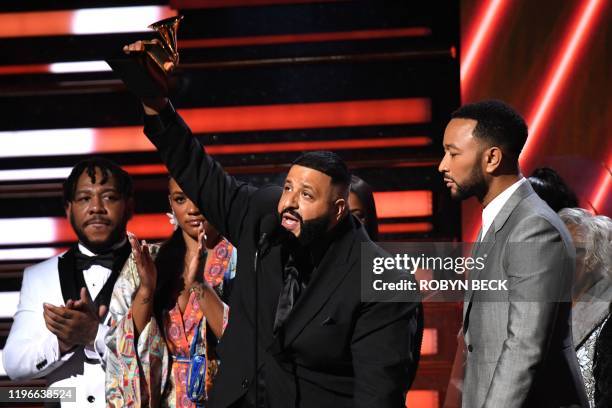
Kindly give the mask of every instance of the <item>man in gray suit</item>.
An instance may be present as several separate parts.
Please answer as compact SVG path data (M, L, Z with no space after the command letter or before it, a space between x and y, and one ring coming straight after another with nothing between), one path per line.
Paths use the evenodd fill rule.
M527 138L527 127L522 117L509 106L499 101L485 101L458 108L446 128L443 142L445 153L439 167L452 197L461 200L475 196L483 206L482 227L472 256L486 257L485 269L470 273L469 280L506 280L507 291L500 292L469 290L465 293L463 331L464 342L463 351L465 366L462 401L464 408L553 407L589 407L572 342L571 317L571 292L575 263L575 251L569 234L562 221L536 194L520 172L518 158Z

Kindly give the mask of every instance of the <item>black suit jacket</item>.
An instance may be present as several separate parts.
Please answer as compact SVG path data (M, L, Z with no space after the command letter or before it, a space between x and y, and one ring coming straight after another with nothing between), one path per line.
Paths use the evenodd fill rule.
M420 303L365 303L360 300L360 252L362 243L374 247L360 223L351 218L348 226L331 244L287 320L283 345L273 334L272 328L282 280L283 265L280 245L274 245L261 258L261 268L259 274L259 364L262 368L268 405L272 407L402 407L405 403L405 396L417 368L423 324ZM243 397L254 382L255 342L255 277L253 263L262 217L276 211L282 189L276 186L257 189L230 176L206 153L170 105L158 116L146 118L145 133L156 146L171 174L190 198L195 201L205 217L238 248L237 274L230 300L230 320L218 348L222 363L210 397L210 407L227 407Z

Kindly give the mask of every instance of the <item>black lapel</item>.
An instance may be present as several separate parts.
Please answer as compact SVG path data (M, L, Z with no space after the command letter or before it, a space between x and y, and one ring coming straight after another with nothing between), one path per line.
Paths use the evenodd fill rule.
M102 305L108 306L109 304L113 289L116 281L125 263L129 257L131 252L131 247L128 241L125 244L115 251L115 257L111 274L107 280L94 301L96 309Z
M355 226L352 226L349 230L331 244L313 275L310 282L298 300L287 320L284 329L285 345L290 344L312 318L317 314L344 279L347 274L359 259L359 252L355 256L352 252L360 249L359 245L354 245L356 240Z
M259 337L262 345L269 345L274 341L273 334L273 326L277 304L283 282L283 261L286 254L282 245L278 244L274 246L262 256L257 274L251 275L258 281L259 297L258 303L259 305L258 315L259 329ZM254 299L254 280L246 286L245 292L242 298L245 313L252 325L255 320ZM243 285L248 282L243 281L239 284Z
M79 294L80 289L77 286L75 270L75 252L77 251L77 247L75 243L66 253L59 257L58 262L58 270L61 289L64 303L67 303L69 299L76 300L81 296Z

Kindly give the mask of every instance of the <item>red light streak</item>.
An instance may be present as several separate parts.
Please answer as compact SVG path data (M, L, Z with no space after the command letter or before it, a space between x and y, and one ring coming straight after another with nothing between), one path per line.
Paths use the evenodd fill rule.
M429 232L433 230L433 224L426 222L417 222L413 223L407 223L385 224L379 224L379 233L384 234L411 233L420 233Z
M488 3L485 9L484 5L479 15L475 19L474 27L476 27L475 32L467 37L465 51L461 57L460 74L462 96L468 88L469 82L472 77L479 59L480 54L490 39L497 22L502 14L503 8L507 2L506 0L493 0Z
M542 138L541 130L550 116L563 85L567 83L568 76L576 64L579 50L584 47L585 42L593 28L601 6L606 2L602 0L588 0L577 15L562 43L561 50L551 67L541 91L535 101L534 108L528 116L529 136L521 154L520 163L524 170L530 168L534 153L538 144Z

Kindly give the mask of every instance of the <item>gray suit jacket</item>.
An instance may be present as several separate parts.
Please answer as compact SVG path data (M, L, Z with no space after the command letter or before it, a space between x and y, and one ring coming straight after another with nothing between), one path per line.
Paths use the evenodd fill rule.
M470 280L506 280L508 291L467 291L464 300L465 374L463 387L462 404L464 408L559 407L580 406L589 407L572 341L570 298L575 266L575 251L569 234L562 221L534 192L529 183L523 182L506 203L494 220L485 237L475 250L474 256L484 256L486 261L484 270L470 272Z

